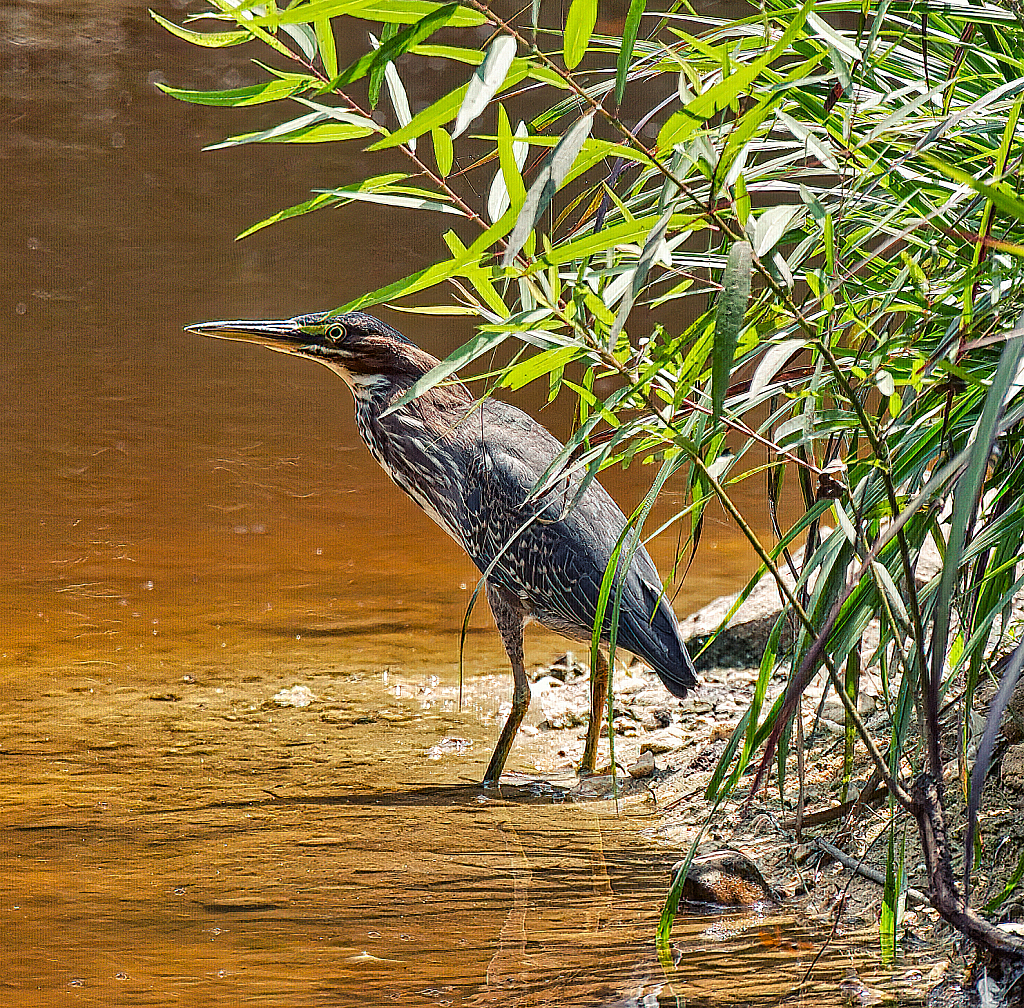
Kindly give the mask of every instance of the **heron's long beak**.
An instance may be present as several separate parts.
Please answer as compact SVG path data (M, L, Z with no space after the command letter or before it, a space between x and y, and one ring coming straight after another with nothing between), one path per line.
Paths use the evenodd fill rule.
M238 321L215 321L192 324L185 327L185 331L208 337L256 343L278 351L291 353L308 340L308 335L292 320L252 321L240 320Z

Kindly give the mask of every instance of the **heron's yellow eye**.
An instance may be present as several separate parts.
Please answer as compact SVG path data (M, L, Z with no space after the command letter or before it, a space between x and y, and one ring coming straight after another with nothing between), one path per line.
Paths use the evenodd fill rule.
M328 327L325 332L325 336L328 341L335 343L343 339L346 333L344 326L337 324Z

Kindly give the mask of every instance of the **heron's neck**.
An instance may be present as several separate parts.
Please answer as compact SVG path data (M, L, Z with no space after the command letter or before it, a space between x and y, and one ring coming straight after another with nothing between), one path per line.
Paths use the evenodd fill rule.
M390 393L396 384L390 377L379 374L357 374L342 366L331 362L324 362L328 367L342 378L351 390L356 402L357 406L363 408L376 406L380 409L384 408L384 402L390 398Z
M431 357L431 364L423 367L421 373L413 372L398 375L358 374L334 363L326 364L343 379L352 392L355 402L357 418L361 428L377 419L379 415L409 390L437 361ZM473 399L466 389L458 385L441 385L429 390L424 396L409 403L395 414L402 413L418 415L424 411L443 412L460 406L468 407Z

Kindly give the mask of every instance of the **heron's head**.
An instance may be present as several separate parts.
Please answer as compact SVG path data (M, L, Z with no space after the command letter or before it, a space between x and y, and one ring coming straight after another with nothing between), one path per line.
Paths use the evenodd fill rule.
M362 384L382 378L394 381L407 376L418 377L430 369L437 360L416 346L396 330L372 316L361 312L351 312L345 314L315 313L274 321L225 321L198 323L184 327L187 331L205 336L256 343L276 351L306 357L327 365L338 372L351 384Z

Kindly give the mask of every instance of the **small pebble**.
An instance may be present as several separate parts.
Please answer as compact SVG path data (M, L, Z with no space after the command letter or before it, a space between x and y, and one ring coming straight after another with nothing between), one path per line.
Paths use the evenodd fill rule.
M309 688L303 685L297 685L287 689L282 689L272 697L272 702L276 705L282 707L290 707L305 708L318 699Z

